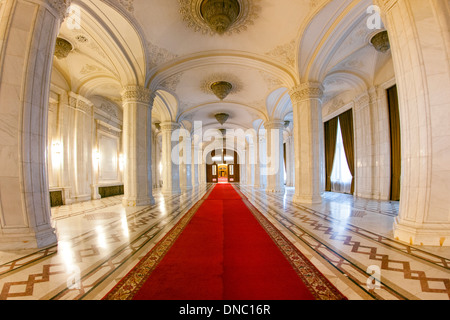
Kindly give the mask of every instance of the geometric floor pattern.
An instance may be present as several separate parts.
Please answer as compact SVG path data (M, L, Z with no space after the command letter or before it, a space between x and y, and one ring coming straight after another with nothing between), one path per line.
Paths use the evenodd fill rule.
M326 193L321 205L302 205L292 203L293 188L286 188L285 194L269 193L262 189L235 185L254 206L270 221L350 300L368 299L381 300L450 300L450 248L416 247L394 240L392 234L392 225L398 213L398 203L359 199L344 194ZM156 191L154 195L157 204L147 207L123 208L120 196L51 209L58 236L58 244L43 249L14 252L0 252L0 300L97 300L103 298L158 242L213 185L204 185L177 196L165 196Z

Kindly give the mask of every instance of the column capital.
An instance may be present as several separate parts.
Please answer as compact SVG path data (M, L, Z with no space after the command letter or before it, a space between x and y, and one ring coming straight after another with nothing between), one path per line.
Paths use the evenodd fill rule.
M285 127L285 121L277 120L272 120L264 123L265 130L266 129L278 129L283 130Z
M122 98L124 103L131 102L145 103L146 104L153 105L154 96L152 95L152 91L149 89L145 87L135 85L131 85L124 87L122 94Z
M179 129L182 126L179 123L175 122L164 122L160 124L162 133L163 132L172 131Z
M303 101L313 99L320 99L322 98L324 89L321 83L315 82L305 82L292 88L289 93L291 97L291 99L293 103L297 103Z
M71 3L72 0L39 0L37 1L35 0L33 1L44 5L50 7L56 16L56 17L60 19L60 21L63 21L68 14L68 8L70 7Z

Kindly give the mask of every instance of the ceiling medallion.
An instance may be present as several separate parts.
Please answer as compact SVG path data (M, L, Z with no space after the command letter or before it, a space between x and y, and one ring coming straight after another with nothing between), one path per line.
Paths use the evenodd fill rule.
M207 35L225 34L227 35L238 34L246 30L249 25L253 25L255 20L259 17L259 13L262 8L257 4L262 0L178 0L180 5L180 13L187 26L197 32Z
M56 43L54 55L59 59L65 59L73 49L73 48L72 44L68 41L62 38L58 37L56 41Z
M216 120L222 125L225 124L228 119L229 119L229 115L225 113L220 113L215 115Z
M379 33L378 33L374 36L372 38L370 42L378 52L386 53L390 48L390 44L389 40L388 33L387 31L383 31Z
M213 31L219 34L223 34L235 23L238 16L240 12L240 6L238 0L203 0L201 4L200 11L201 15L205 20Z
M219 82L215 82L211 85L211 89L214 94L221 100L223 100L231 93L233 89L233 85L231 83L224 81L217 81Z

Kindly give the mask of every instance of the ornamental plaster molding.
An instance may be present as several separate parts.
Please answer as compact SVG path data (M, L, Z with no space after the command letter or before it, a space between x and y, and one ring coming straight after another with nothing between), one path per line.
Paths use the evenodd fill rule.
M47 3L53 10L54 10L60 20L63 21L64 19L68 14L68 8L70 7L71 1L72 0L48 0L43 2Z
M276 88L283 86L283 82L278 78L267 72L263 70L260 70L259 72L264 81L267 85L268 90L271 91Z
M156 45L149 41L147 43L148 69L150 70L162 64L175 59L178 57L177 55L164 48L162 48Z
M329 103L326 114L324 115L328 116L334 113L346 105L342 98L336 97Z
M93 73L104 73L105 71L105 70L97 66L90 64L86 64L85 67L84 65L80 71L81 76L82 75L85 75Z
M159 85L162 88L168 90L172 92L176 92L178 86L184 73L185 72L181 72L167 78Z
M119 6L123 8L128 12L132 14L134 13L134 0L101 0L107 3L111 3Z
M282 62L291 67L295 67L296 59L296 42L297 41L293 40L289 42L289 43L278 46L272 50L265 54L276 59Z
M153 102L154 98L150 89L144 87L131 85L132 86L126 86L122 94L123 103L134 102L149 104L153 104Z
M179 123L175 122L164 122L160 124L161 130L163 132L172 132L180 128L182 126Z
M269 121L264 123L264 128L270 130L274 129L273 130L277 129L280 130L284 130L285 128L285 121L281 121L275 120L273 121Z
M323 87L320 83L314 82L309 82L298 85L289 92L293 104L307 100L314 99L321 99L323 96L323 91L324 91Z
M119 119L119 115L118 108L109 103L101 103L100 105L96 106L97 108L98 109L111 116L117 119Z
M81 97L78 97L73 94L70 94L69 99L69 106L74 109L78 111L80 111L88 115L92 115L93 108L93 104L89 102L85 101L82 100Z
M354 99L355 105L356 110L359 110L369 107L370 101L370 97L368 93L367 92L361 94Z
M203 0L178 0L180 7L179 11L183 20L189 28L204 35L208 35L213 36L218 34L212 30L202 17L200 11L200 7ZM258 19L261 8L260 4L261 0L238 0L241 9L236 21L225 34L229 36L234 34L238 34L247 30L249 26L254 24L255 20Z

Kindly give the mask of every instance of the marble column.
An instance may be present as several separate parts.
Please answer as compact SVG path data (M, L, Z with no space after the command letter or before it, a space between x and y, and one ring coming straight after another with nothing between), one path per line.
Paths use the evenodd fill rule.
M289 187L294 187L295 183L295 159L293 143L293 139L292 135L287 136L286 145L286 175L287 173L286 182L286 186Z
M283 121L271 121L264 124L266 130L267 144L267 158L268 160L266 168L267 178L267 183L266 192L285 192L284 183L284 169L283 164L284 160L283 139L283 133L285 122Z
M245 148L241 150L240 155L240 184L244 186L247 185L247 176L246 172L247 158L247 151Z
M199 185L199 180L200 182L199 175L199 168L200 162L199 164L200 154L199 139L197 136L193 135L192 140L192 186L196 189Z
M254 157L255 161L254 166L254 187L257 188L261 188L261 166L260 147L261 149L260 137L258 133L256 136L254 147Z
M207 184L206 167L206 162L205 164L204 160L200 160L203 161L199 163L199 177L200 181L199 181L201 186L203 186Z
M373 198L373 168L374 164L373 139L374 135L373 132L372 121L374 116L372 112L369 95L367 93L363 93L354 99L353 117L355 122L355 136L354 134L356 162L354 179L355 183L355 195L359 197L371 199Z
M168 195L181 194L180 184L179 165L177 161L172 160L172 153L176 153L179 152L179 134L180 124L173 122L164 122L160 124L161 128L162 140L162 153L163 175L163 184L162 193Z
M127 86L122 94L124 114L123 127L123 142L125 157L124 180L124 192L123 205L133 207L151 205L155 203L152 193L152 114L153 101L151 91L146 88L138 86Z
M323 129L321 105L320 99L323 93L322 86L318 83L303 83L290 91L291 100L293 105L294 123L295 172L295 191L294 202L310 204L321 203L322 199L321 195L323 190L323 167L324 163L323 154Z
M159 136L159 132L160 131L157 130L153 131L152 140L152 172L153 188L160 188L160 179L161 181L160 172L160 151Z
M0 2L0 153L0 250L16 250L43 247L56 243L57 239L55 231L52 227L49 192L47 157L47 128L50 81L56 38L70 1L58 1L42 0L26 1L10 0Z
M263 188L268 185L267 184L267 168L266 170L267 164L267 147L266 130L264 129L259 132L259 142L258 146L259 152L259 161L258 159L259 167L259 188Z
M247 185L250 186L254 186L254 157L253 159L254 153L254 145L253 143L249 143L247 146L247 155L246 153L247 161L246 169L247 179Z
M191 138L189 134L180 135L180 144L179 144L181 148L180 153L180 162L179 166L180 174L180 188L185 191L192 189L192 142Z
M402 167L400 213L394 225L394 238L416 245L450 246L450 212L448 204L448 195L450 191L450 132L449 128L450 118L449 106L450 100L450 69L449 65L450 51L450 40L449 23L450 9L447 0L381 0L376 3L381 7L383 20L388 30L398 89L402 142Z

